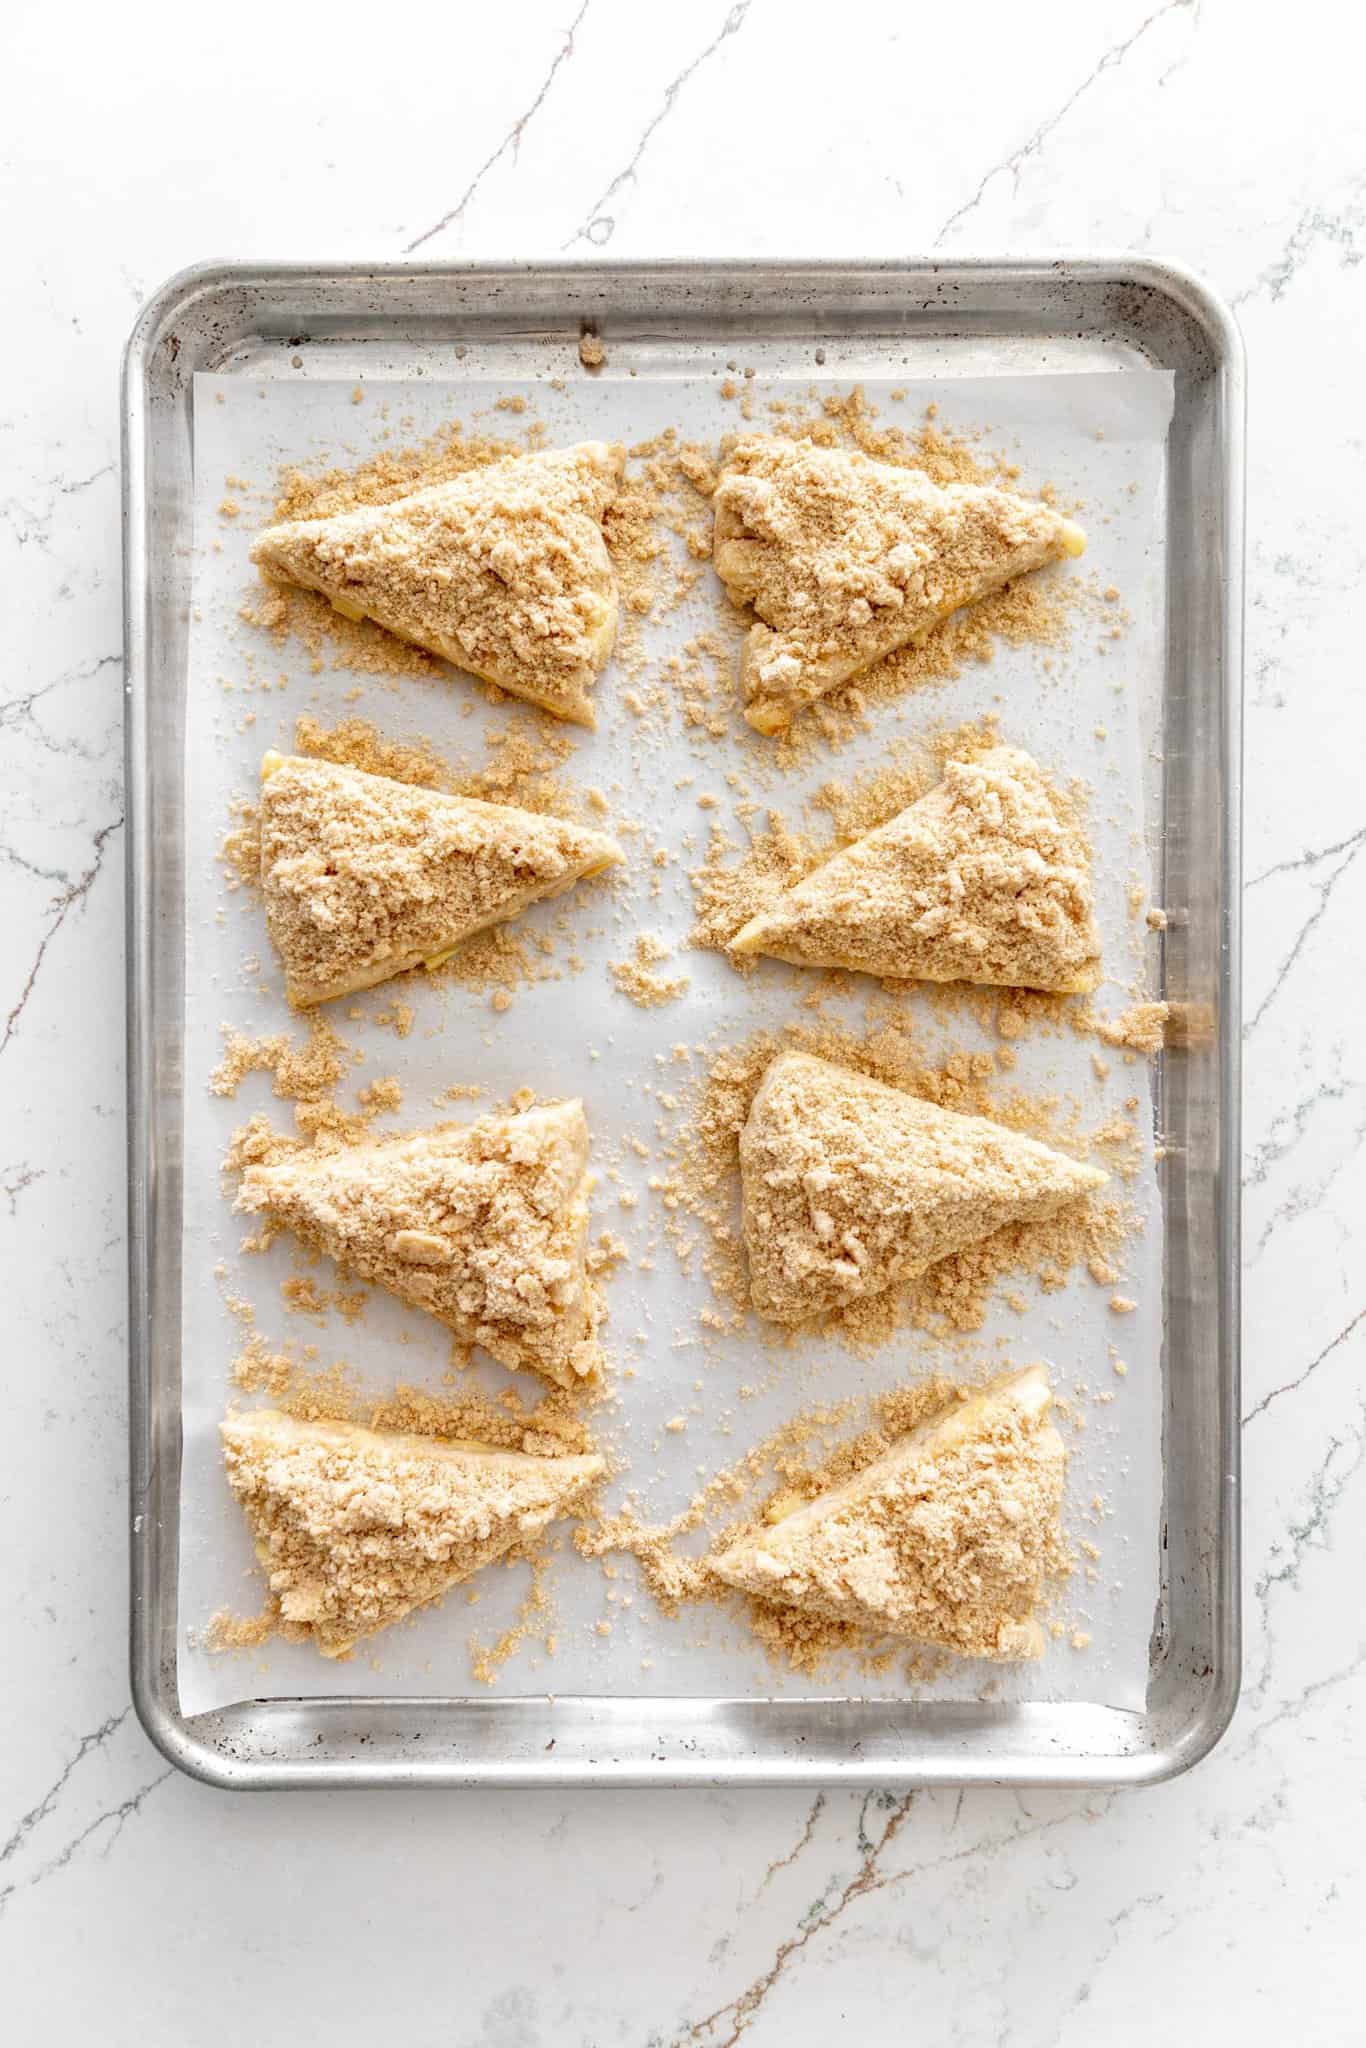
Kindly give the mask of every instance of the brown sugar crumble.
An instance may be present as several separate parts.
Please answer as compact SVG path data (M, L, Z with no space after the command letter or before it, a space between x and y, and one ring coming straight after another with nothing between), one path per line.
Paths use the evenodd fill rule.
M503 1668L523 1645L536 1636L542 1641L548 1654L553 1654L554 1645L553 1624L555 1610L550 1591L548 1559L524 1546L521 1555L504 1561L525 1561L529 1566L530 1580L514 1621L491 1643L486 1644L473 1635L469 1638L468 1647L472 1674L479 1683L492 1686Z
M1148 1055L1160 1052L1165 1044L1169 1010L1165 1001L1144 1001L1134 1004L1115 1019L1095 1018L1086 1013L1081 1021L1081 1028L1091 1028L1104 1043Z
M233 821L220 843L219 858L228 873L228 888L234 892L243 888L255 893L260 888L260 832L259 805L251 799L239 796L230 804L230 815Z
M284 1637L310 1640L325 1657L346 1657L358 1642L439 1599L482 1567L527 1551L551 1521L572 1510L605 1467L600 1455L541 1457L423 1433L376 1432L356 1423L301 1421L278 1410L231 1411L221 1425L225 1469L269 1576L269 1617ZM242 1631L211 1625L210 1642L241 1641Z
M528 1458L589 1460L601 1471L602 1462L590 1432L567 1392L553 1388L529 1405L512 1386L493 1401L477 1393L433 1393L404 1384L382 1391L366 1388L344 1361L320 1371L254 1335L233 1363L230 1380L238 1393L267 1395L274 1410L298 1424L343 1424L381 1433L389 1440L479 1446ZM500 1552L506 1561L526 1561L532 1565L532 1587L513 1626L491 1647L470 1640L471 1663L480 1682L491 1682L507 1657L550 1618L549 1588L545 1578L546 1552L535 1533ZM289 1640L308 1639L312 1624L291 1619L278 1593L270 1595L262 1612L252 1617L216 1614L205 1634L209 1648L216 1650L259 1646L275 1634ZM385 1611L384 1558L398 1566L398 1553L387 1553L383 1537L369 1546L380 1571L362 1602L372 1620ZM368 1579L372 1566L356 1556L361 1581ZM424 1582L421 1567L408 1577L409 1589ZM486 1489L485 1513L497 1506L493 1492ZM295 1545L297 1562L310 1562ZM284 1530L286 1552L294 1539ZM362 1527L366 1511L356 1501Z
M233 1362L230 1381L239 1392L268 1394L273 1406L301 1420L351 1421L376 1430L472 1439L493 1447L546 1456L586 1452L594 1448L592 1433L583 1419L582 1406L571 1392L536 1382L511 1383L493 1400L475 1390L435 1393L404 1384L382 1389L366 1385L344 1360L321 1371L287 1347L273 1347L260 1337L252 1337Z
M610 971L617 989L639 1007L649 1009L661 1007L676 1000L686 992L690 984L688 975L665 976L654 972L656 965L670 956L667 943L652 933L641 932L635 939L634 958L610 962Z
M314 474L291 466L280 477L273 514L279 524L330 519L395 502L439 485L451 485L475 471L537 449L535 428L523 448L506 440L467 434L458 419L424 442L399 449L387 448L350 468L335 466ZM260 586L240 607L241 620L281 640L294 636L310 651L315 674L326 665L358 673L396 678L435 677L448 673L443 659L365 618L344 617L321 592L263 575ZM494 681L481 684L491 703L504 701L504 692Z
M485 759L480 766L447 763L425 740L395 740L357 716L328 727L309 714L295 720L295 749L299 756L383 777L424 790L519 808L576 827L591 819L594 831L601 807L565 780L561 770L574 751L574 742L564 733L517 714L484 734ZM582 935L582 911L567 897L565 906L538 920L534 933L519 924L494 925L465 939L429 976L477 994L491 995L506 1009L513 991L579 971L574 934ZM259 891L261 862L261 804L239 799L233 805L234 823L219 852L236 885L250 881ZM575 897L601 898L614 887L615 871L609 868L576 884ZM412 1027L412 1009L395 1001L375 1021L389 1022L401 1037Z
M269 934L284 966L289 1000L299 1006L357 992L419 967L435 971L470 941L502 927L535 904L562 897L623 858L617 843L599 832L559 818L424 788L305 756L268 755L260 811L263 890Z
M891 653L819 698L777 744L780 750L800 754L808 750L814 735L827 744L839 745L865 725L871 708L912 690L933 686L958 676L969 663L990 661L996 641L1060 651L1070 638L1071 620L1078 608L1098 602L1078 577L1022 576L935 627L926 636ZM1019 474L1015 465L935 426L932 407L918 430L875 424L877 415L860 386L846 394L829 394L815 411L794 408L774 422L773 437L809 441L818 449L854 449L881 462L919 473L932 484L1014 488ZM1038 494L1048 504L1048 488Z
M702 948L728 952L731 939L746 924L773 908L782 895L838 848L868 833L926 794L940 778L944 763L953 758L973 760L1000 744L994 720L988 719L928 734L916 742L894 741L882 766L851 782L832 779L816 788L809 807L826 819L826 830L795 828L773 810L746 824L747 844L739 850L723 825L713 825L703 861L690 875L697 909L690 942Z
M683 1108L666 1096L669 1125L661 1123L662 1165L650 1184L664 1214L656 1236L667 1235L682 1261L704 1269L721 1306L697 1313L704 1333L737 1328L750 1311L749 1277L738 1220L737 1137L767 1060L783 1045L799 1045L866 1070L950 1106L1001 1119L1011 1127L1079 1148L1076 1105L1007 1091L1010 1053L931 1055L913 1047L909 1027L875 1032L876 1051L820 1020L824 997L851 993L842 971L817 969L802 1007L816 1019L747 1045L711 1047L700 1083L682 1085ZM622 610L615 661L632 688L620 692L648 748L651 724L681 724L719 786L714 742L744 745L733 621L652 664L640 624L689 599L711 553L709 501L720 473L715 449L687 444L672 432L632 456L635 467L603 517L603 534L616 572ZM872 829L931 789L950 755L948 734L915 744L896 741L878 770L847 785L831 779L810 801L810 813L792 822L752 801L752 789L731 776L733 824L717 828L693 877L697 913L690 943L725 952L738 930L836 848ZM957 1343L977 1328L1011 1276L1027 1275L1048 1292L1084 1266L1098 1288L1114 1289L1135 1216L1124 1196L1109 1193L1081 1204L1081 1215L1009 1230L944 1262L888 1300L877 1299L823 1327L856 1352L870 1348L905 1326ZM871 709L905 691L936 687L971 663L989 661L998 641L1057 653L1069 642L1076 617L1100 601L1100 592L1075 579L1010 586L825 696L795 728L761 745L780 773L866 729ZM563 731L517 717L515 737L489 733L487 762L466 771L440 760L425 741L393 743L359 719L328 728L300 719L298 749L428 788L455 789L565 817L607 813L609 797L567 787L561 771L575 744ZM799 405L771 407L776 433L865 452L919 469L938 481L1011 482L1013 472L981 446L942 435L929 418L917 433L885 428L858 392L829 401L814 418ZM344 1112L329 1098L352 1062L344 1045L335 1077L319 1084L311 1040L295 1067L271 1052L278 1039L232 1041L215 1076L215 1092L230 1093L245 1074L265 1070L277 1081L275 1092L300 1102L300 1132L322 1148L361 1137L373 1117L399 1105L386 1078L359 1090L360 1114ZM1065 998L1028 991L964 989L920 991L946 1017L959 1005L1005 1042L1070 1024L1128 1052L1154 1052L1163 1044L1166 1005L1137 1003L1113 1021L1063 1007ZM794 1499L807 1500L875 1458L894 1436L961 1392L945 1380L887 1397L861 1455L844 1446L813 1465L799 1442L805 1416L779 1434L778 1485L757 1515L730 1524L727 1540L763 1525L766 1511ZM664 1606L697 1599L741 1598L722 1589L707 1557L684 1557L676 1542L737 1499L742 1482L733 1472L707 1484L705 1513L690 1521L691 1509L662 1533L623 1515L575 1537L594 1556L609 1525ZM253 622L308 638L318 670L325 642L339 665L397 676L441 673L441 663L369 626L344 620L311 594L281 587L253 608ZM869 1674L888 1669L889 1656L848 1625L759 1602L745 1602L748 1622L775 1662L807 1673L822 1668L834 1652L849 1652ZM514 990L579 968L559 947L560 929L532 943L498 932L472 943L469 960L442 971L458 984L489 995L495 1011L510 1007ZM332 472L338 492L390 491L401 496L431 482L444 462L486 463L512 451L511 444L469 440L457 427L431 444L436 465L397 475L418 450L383 456L356 472ZM689 976L656 971L670 950L653 932L632 933L617 944L629 953L607 964L617 990L645 1010L676 1001L689 989ZM532 1552L532 1581L515 1622L494 1642L469 1640L475 1676L490 1683L508 1654L540 1638L553 1650L553 1616L542 1553ZM232 886L256 886L259 870L256 806L243 798L221 852ZM263 1363L244 1367L245 1378L283 1407L303 1380L298 1368L261 1346ZM1132 1124L1116 1116L1104 1131L1087 1129L1084 1148L1133 1162L1146 1155ZM305 1271L283 1282L292 1307L308 1315L364 1298L328 1293ZM280 1624L276 1613L254 1619L216 1618L218 1641L258 1642ZM990 718L951 737L967 760L1001 742ZM348 1012L407 1036L415 1019L409 1005L391 1001L387 1009ZM937 1654L900 1645L909 1678L933 1676ZM588 1254L589 1270L601 1273L626 1251L606 1235ZM270 1155L262 1119L254 1119L238 1162ZM582 367L593 372L607 360L599 338L587 333L578 340ZM676 571L669 535L685 547L691 567ZM723 395L745 398L744 417L753 417L749 390L735 381ZM472 1424L433 1431L494 1440ZM906 996L901 979L877 977L884 994ZM1136 1304L1113 1292L1109 1307L1121 1315ZM674 1437L684 1435L681 1414L661 1426ZM759 1460L743 1463L743 1483L752 1485ZM706 790L694 801L707 812L719 799ZM696 862L700 828L682 848ZM810 1430L828 1437L832 1410ZM1098 1080L1111 1071L1097 1053L1092 1062ZM695 1106L704 1112L698 1130L686 1129ZM500 412L519 411L523 402L499 401ZM1150 929L1166 923L1158 911L1147 913ZM1067 1564L1061 1552L1049 1565L1061 1575ZM638 1200L633 1190L619 1197L624 1209ZM502 707L502 693L490 685L489 701ZM306 500L313 485L300 478L297 489ZM1113 606L1120 593L1111 585L1103 598ZM1004 1296L1023 1312L1023 1294ZM790 1341L765 1330L766 1343ZM314 604L327 616L310 622Z
M698 908L692 943L725 952L740 967L760 953L825 970L862 969L892 988L909 981L953 986L970 983L1064 991L1094 986L1100 968L1090 882L1091 855L1074 793L1051 786L1031 758L1001 744L991 720L891 748L889 762L851 786L829 781L811 799L835 827L830 841L793 829L771 811L764 825L748 824L748 847L733 862L734 844L723 828L714 827L704 862L691 875ZM1003 1015L997 1027L1010 1036L1010 1021Z
M275 1034L255 1039L225 1028L225 1053L210 1078L210 1091L218 1097L234 1097L247 1074L261 1072L271 1075L275 1096L300 1103L319 1103L330 1095L355 1058L332 1026L316 1013L309 1020L306 1038L300 1047L289 1034Z
M512 1111L378 1138L332 1104L295 1110L305 1142L276 1132L259 1116L234 1135L223 1166L240 1181L234 1209L263 1218L264 1234L244 1247L261 1249L286 1229L308 1250L332 1257L348 1276L375 1283L431 1316L511 1369L530 1367L563 1387L598 1380L603 1361L597 1333L606 1309L588 1257L590 1137L580 1101L537 1103L519 1096Z
M634 1557L647 1590L667 1614L705 1599L734 1603L774 1665L810 1675L848 1657L864 1675L883 1676L898 1659L909 1684L937 1677L947 1648L978 1654L994 1634L1004 1597L1028 1613L1048 1585L1062 1581L1072 1568L1059 1520L1056 1467L1036 1466L1024 1455L1021 1433L1008 1415L993 1421L986 1432L1017 1474L1002 1514L1027 1541L1028 1566L1017 1578L1019 1556L993 1550L988 1495L974 1489L971 1471L981 1472L981 1446L961 1470L950 1451L927 1474L926 1505L905 1519L918 1555L906 1587L917 1602L914 1618L901 1616L923 1639L892 1644L855 1622L802 1606L738 1594L717 1571L717 1561L782 1524L794 1511L867 1473L907 1438L970 1399L975 1389L936 1375L898 1388L873 1402L863 1430L831 1445L831 1432L848 1426L859 1404L853 1400L801 1410L735 1464L713 1474L684 1510L664 1524L651 1524L632 1509L588 1519L576 1529L575 1544L588 1557L620 1552ZM689 1554L682 1542L704 1528L709 1536L705 1553ZM993 1555L1009 1576L994 1579ZM735 1512L746 1495L753 1504ZM973 1553L972 1532L983 1549Z
M421 485L399 494L367 492L383 457L340 478L324 512L315 499L302 516L292 505L253 544L252 555L272 591L305 589L356 626L372 625L424 653L570 721L593 725L592 686L609 653L618 613L615 583L601 525L621 478L623 450L597 441L551 451L537 446L460 463L458 427L416 455ZM289 630L290 599L281 619L253 621ZM351 501L337 509L338 493Z
M770 1063L740 1138L744 1225L753 1306L777 1323L804 1327L847 1315L854 1305L930 1272L948 1258L1009 1228L1050 1219L1104 1187L1109 1175L987 1118L967 1116L843 1064L790 1049Z
M789 1047L816 1054L945 1108L986 1117L1045 1143L1060 1143L1053 1104L1019 1092L999 1093L997 1060L989 1053L956 1053L937 1065L928 1063L902 1019L861 1038L831 1025L790 1024L780 1036L766 1032L713 1054L700 1080L689 1089L665 1152L669 1170L651 1180L665 1210L664 1228L686 1270L696 1256L733 1329L744 1325L750 1308L750 1279L743 1241L739 1199L739 1139L762 1079L778 1052ZM859 1353L874 1350L907 1325L942 1340L980 1330L993 1295L1011 1276L1030 1276L1045 1293L1065 1287L1070 1272L1098 1258L1114 1262L1138 1224L1130 1201L1109 1187L1068 1204L1050 1218L1013 1224L942 1259L909 1282L856 1300L827 1318L819 1329ZM1062 1139L1074 1153L1091 1148L1083 1134L1068 1132ZM794 1340L764 1329L770 1343Z
M751 1618L771 1656L810 1672L829 1654L831 1623L843 1634L897 1637L963 1656L1011 1661L1041 1655L1045 1640L1036 1615L1048 1581L1065 1577L1070 1564L1059 1521L1066 1451L1048 1417L1049 1388L1043 1368L1035 1366L974 1389L956 1389L919 1421L914 1435L883 1435L878 1453L835 1483L824 1473L816 1504L789 1494L769 1503L758 1525L712 1549L712 1572L748 1597Z
M742 674L747 718L760 732L779 732L801 711L904 646L916 643L952 613L1031 571L1084 549L1082 531L1041 500L1029 500L995 483L941 486L918 466L883 462L861 451L769 435L739 440L728 450L716 494L715 562L730 596L757 616L746 637Z

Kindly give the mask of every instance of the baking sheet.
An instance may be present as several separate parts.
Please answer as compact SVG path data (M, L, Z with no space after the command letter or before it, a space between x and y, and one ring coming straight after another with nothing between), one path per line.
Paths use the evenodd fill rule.
M423 734L449 759L480 759L487 730L535 716L456 679L407 682L311 668L306 648L255 632L238 615L255 578L246 557L282 464L359 461L385 436L402 445L460 417L468 428L510 435L538 419L553 444L594 435L637 442L671 427L708 442L743 424L712 378L606 370L590 380L562 360L545 371L370 385L357 405L354 383L195 377L196 534L187 719L186 1087L179 1687L186 1715L251 1697L473 1693L468 1638L490 1643L517 1615L526 1567L485 1571L472 1607L464 1590L337 1666L301 1644L210 1654L198 1636L218 1610L255 1611L262 1591L244 1526L221 1473L216 1432L243 1331L226 1298L250 1299L267 1343L317 1346L319 1366L344 1358L367 1385L443 1386L447 1333L377 1292L358 1325L287 1315L278 1290L292 1264L289 1243L246 1257L216 1170L233 1129L258 1108L288 1118L260 1076L227 1103L207 1091L226 1025L255 1037L292 1027L258 902L228 892L218 853L233 796L252 793L265 747L290 748L297 715L366 717L392 738ZM1170 374L1144 370L907 382L860 365L859 380L886 417L914 425L931 399L944 426L1014 452L1024 489L1050 481L1088 524L1087 576L1118 588L1132 623L1107 655L1080 620L1072 648L1045 676L1039 649L999 646L992 663L881 708L853 743L784 773L760 742L742 753L631 717L620 700L633 680L611 666L598 687L600 731L579 736L567 774L649 829L628 839L628 884L612 897L567 898L583 972L518 992L510 1011L495 1016L487 996L415 977L397 992L416 1014L409 1037L336 1017L344 1037L366 1053L355 1084L395 1073L405 1093L396 1128L445 1117L432 1098L455 1081L482 1084L477 1114L521 1086L584 1097L596 1146L633 1180L624 1140L673 1121L645 1086L683 1093L672 1048L718 1046L797 1014L804 977L775 963L744 979L716 955L682 949L694 908L687 880L712 818L728 819L727 768L741 766L756 796L796 819L804 793L876 766L890 740L995 712L1005 739L1028 747L1053 773L1090 779L1100 927L1109 977L1096 1006L1122 1009L1151 943L1128 903L1133 882L1145 884L1163 642L1164 442L1173 399ZM1161 1498L1161 1235L1152 1165L1128 1192L1148 1223L1128 1247L1123 1288L1139 1305L1120 1321L1084 1274L1051 1296L1026 1283L1024 1316L996 1302L980 1338L981 1358L1048 1359L1086 1426L1071 1436L1068 1527L1102 1551L1097 1582L1074 1575L1061 1607L1089 1647L1055 1641L1040 1664L1012 1671L958 1666L928 1686L828 1672L815 1682L775 1671L740 1624L716 1607L664 1619L623 1558L613 1580L563 1546L552 1569L556 1654L528 1642L500 1672L494 1693L760 1697L909 1696L1083 1700L1136 1709L1144 1705L1158 1581ZM615 1399L593 1422L623 1468L608 1501L632 1488L659 1519L799 1408L882 1390L927 1370L962 1371L962 1362L909 1331L867 1361L817 1341L775 1354L750 1331L700 1342L706 1282L681 1270L662 1238L651 1159L635 1164L638 1208L625 1212L604 1185L594 1218L632 1250L607 1282ZM1106 1084L1091 1071L1092 1043L1069 1034L1021 1041L1012 1086L1077 1096L1091 1126L1135 1093L1150 1124L1151 1068L1115 1058ZM687 994L666 1008L640 1011L615 989L608 970L644 928L676 942L664 972L689 974ZM726 601L708 570L691 603L644 627L652 664L725 615ZM812 369L750 347L757 432L770 396L807 400ZM984 1043L961 1016L943 1049ZM675 857L659 871L637 849L663 843ZM496 1395L508 1376L480 1363L478 1384ZM358 999L368 1013L393 1003L393 986ZM492 410L497 397L525 396L523 416ZM932 1008L914 998L928 1043L935 1045ZM704 817L695 801L704 786L723 801ZM1121 1347L1129 1375L1112 1374L1110 1345ZM267 676L285 688L244 690Z

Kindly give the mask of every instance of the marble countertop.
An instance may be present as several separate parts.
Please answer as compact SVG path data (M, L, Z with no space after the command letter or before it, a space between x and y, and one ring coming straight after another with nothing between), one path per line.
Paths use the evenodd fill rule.
M1366 708L1359 677L1366 216L1356 36L1334 0L1304 0L1287 37L1267 8L1222 0L1057 0L1046 16L999 3L926 11L853 0L824 21L774 0L696 0L663 12L613 0L532 0L476 18L421 5L377 39L371 9L238 8L229 18L152 1L138 11L20 8L8 36L0 540L10 652L1 681L0 1212L12 1358L0 1508L7 1694L0 1764L0 1963L15 2041L212 2042L254 2031L511 2048L866 2040L1030 2044L1146 2041L1155 2029L1214 2039L1358 2040L1366 1646L1359 1566L1366 1535L1366 1288L1353 1238L1366 1208L1363 970ZM222 1795L175 1774L150 1747L129 1709L125 1663L125 1316L118 352L139 304L170 272L201 258L985 252L1130 246L1198 268L1235 305L1251 358L1246 819L1246 1659L1243 1701L1223 1745L1188 1777L1147 1793Z

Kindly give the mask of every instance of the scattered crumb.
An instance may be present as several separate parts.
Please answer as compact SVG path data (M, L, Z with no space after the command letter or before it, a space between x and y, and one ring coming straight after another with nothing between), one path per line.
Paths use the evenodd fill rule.
M350 1064L349 1052L333 1027L315 1012L309 1016L306 1042L300 1048L288 1034L275 1034L257 1040L225 1028L225 1054L209 1079L210 1092L221 1097L235 1097L242 1080L253 1071L271 1073L276 1096L308 1104L320 1101L332 1091Z
M1133 1005L1116 1019L1094 1018L1086 1011L1078 1021L1078 1028L1091 1028L1102 1041L1112 1046L1147 1054L1155 1054L1163 1048L1169 1011L1164 1001L1145 1001Z
M530 1583L520 1603L515 1621L491 1644L484 1644L471 1635L468 1642L471 1669L477 1681L492 1686L504 1665L533 1634L549 1640L549 1627L554 1615L549 1593L547 1560L544 1555L532 1551L527 1557L530 1568Z
M664 941L649 933L640 933L635 940L634 959L610 962L610 971L617 988L640 1008L657 1008L677 999L689 988L690 980L686 974L668 977L653 972L655 964L669 957L669 948Z

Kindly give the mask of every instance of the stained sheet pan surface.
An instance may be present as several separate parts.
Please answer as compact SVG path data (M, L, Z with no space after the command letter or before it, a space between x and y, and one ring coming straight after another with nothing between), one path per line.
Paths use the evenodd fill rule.
M1236 1367L1234 967L1241 395L1236 336L1198 286L1149 265L483 271L196 273L169 286L140 322L127 361L129 646L131 1188L133 1207L134 1690L146 1721L178 1762L223 1782L519 1782L1121 1780L1177 1770L1216 1736L1236 1687L1235 1492L1228 1417ZM896 418L935 396L945 418L1047 461L1060 381L1098 446L1062 483L1103 507L1128 483L1130 655L1129 733L1101 757L1125 792L1104 813L1143 857L1128 860L1174 916L1153 972L1187 1028L1161 1064L1151 1114L1167 1145L1162 1194L1144 1184L1143 1316L1122 1347L1150 1368L1128 1420L1095 1414L1074 1464L1074 1510L1095 1478L1152 1484L1151 1514L1124 1531L1127 1566L1080 1616L1097 1647L980 1695L981 1673L921 1688L779 1681L733 1632L658 1630L644 1596L614 1615L608 1654L592 1626L606 1610L596 1571L580 1565L560 1589L562 1651L552 1668L507 1667L493 1696L475 1697L451 1603L351 1676L287 1645L261 1660L208 1658L196 1644L212 1593L241 1579L250 1556L212 1465L212 1414L233 1348L220 1296L205 1278L236 1243L225 1209L214 1238L219 1116L205 1110L204 1077L219 1020L259 1032L273 1012L248 994L246 925L231 910L220 956L205 939L224 794L304 708L327 719L326 691L297 690L247 725L190 683L231 660L235 526L208 517L233 452L259 485L275 454L307 461L373 445L379 406L421 432L453 414L493 429L495 395L525 394L556 442L597 431L637 440L672 422L702 440L740 422L716 403L717 377L730 359L755 366L756 429L767 397L860 383ZM656 1473L662 1509L700 1458L712 1469L794 1403L837 1391L805 1378L708 1437L716 1381L676 1347L662 1367L641 1360L632 1459L663 1443L664 1414L692 1407L685 1466ZM780 968L753 1000L711 956L686 955L692 1014L617 1012L617 1057L642 1066L664 1045L777 1021L793 1000ZM1013 680L994 665L940 699L901 707L836 774L869 767L881 737L1000 708L1004 730L1064 772L1087 772L1066 683L1034 723L993 702ZM460 994L433 1013L426 1039L482 1068L495 1099L546 1029L533 1000L491 1041L486 1010ZM615 1018L593 1008L631 928L686 929L686 885L605 925L572 997L586 1037L605 1038ZM426 684L420 708L380 686L351 706L399 737L421 729L450 754L470 750L454 686ZM1065 1389L1082 1354L1091 1383L1106 1338L1103 1301L1011 1340L1053 1356ZM565 376L582 325L602 332L614 377ZM625 753L570 764L576 779L628 786L641 764ZM645 1299L613 1322L679 1330L685 1304ZM396 1337L384 1304L370 1334L373 1384ZM412 1122L433 1079L419 1057L403 1075ZM864 1376L870 1393L913 1366L911 1353ZM499 1587L479 1633L494 1634L513 1589ZM1100 864L1122 899L1118 841ZM1109 942L1124 922L1120 901L1102 906ZM368 421L348 401L361 379ZM404 1066L374 1050L371 1070Z

